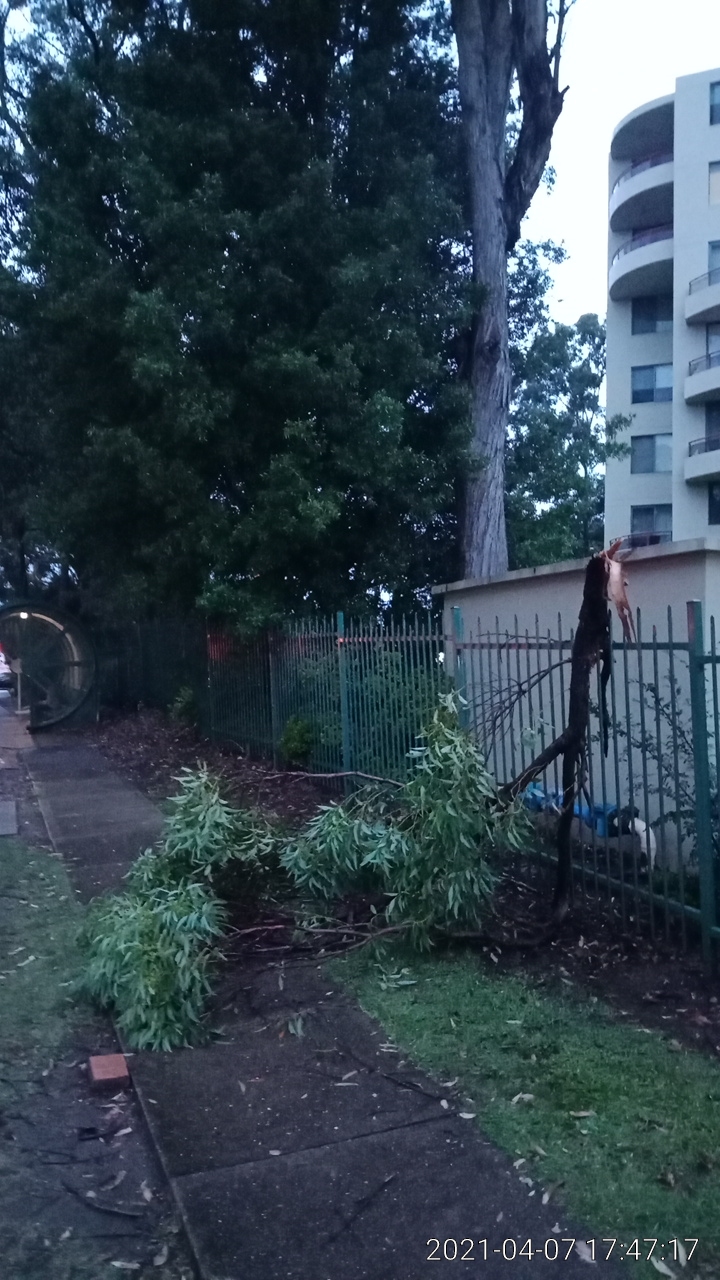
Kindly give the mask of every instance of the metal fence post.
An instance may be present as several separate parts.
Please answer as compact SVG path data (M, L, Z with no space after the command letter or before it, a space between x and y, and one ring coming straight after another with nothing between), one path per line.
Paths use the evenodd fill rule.
M277 690L277 677L275 657L275 636L273 632L267 631L269 675L272 751L274 768L279 766L279 755L280 731Z
M467 705L467 679L465 650L462 646L464 639L464 621L461 608L454 605L452 609L453 619L454 645L454 672L456 689L458 693L465 701L465 705L460 704L459 713L459 721L462 728L467 728L470 722L469 709Z
M341 734L342 748L342 771L349 772L352 768L352 739L346 646L344 612L338 611L336 617L336 631L340 692ZM345 792L350 790L350 778L345 780Z
M687 601L687 613L694 778L697 852L699 867L700 913L703 959L710 964L713 960L713 930L716 923L716 905L713 858L712 805L711 799L705 676L706 655L704 651L702 607L700 600Z

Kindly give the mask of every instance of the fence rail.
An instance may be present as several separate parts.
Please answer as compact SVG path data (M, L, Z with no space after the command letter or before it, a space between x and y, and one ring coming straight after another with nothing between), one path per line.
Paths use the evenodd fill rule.
M383 623L345 618L297 623L247 639L196 622L166 621L130 626L97 638L105 702L169 708L182 689L191 689L203 733L212 740L233 743L253 756L292 761L317 773L355 772L397 779L407 776L409 751L436 704L439 692L453 684L465 698L464 722L478 740L499 783L510 782L560 733L565 724L573 633L558 615L554 628L504 628L468 618L455 608L443 622L431 615ZM606 755L601 743L599 671L592 699L584 775L574 821L574 873L581 892L606 898L628 929L648 927L654 935L701 935L705 956L710 959L720 938L718 907L720 714L719 663L714 620L706 652L701 605L692 601L687 612L687 639L676 639L671 609L661 635L655 627L647 637L637 614L637 645L615 640L607 700L611 731ZM534 861L554 856L550 830L561 794L560 762L557 758L524 793L540 834Z

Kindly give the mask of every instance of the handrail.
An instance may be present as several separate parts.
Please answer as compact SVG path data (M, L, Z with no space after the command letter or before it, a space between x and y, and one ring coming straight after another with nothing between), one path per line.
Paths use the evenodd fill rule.
M689 456L696 456L708 452L720 450L720 435L702 437L691 442L689 446Z
M690 375L716 367L720 367L720 349L697 358L689 362L689 373Z
M667 224L638 233L620 247L615 254L612 260L612 264L626 254L636 249L655 242L673 237L673 224Z
M661 153L656 153L642 160L634 162L625 170L620 175L614 183L611 194L612 195L619 186L632 177L639 173L660 165L673 162L674 158L673 152L665 152Z
M691 280L689 286L689 293L691 294L701 289L715 284L720 283L720 267L711 270L702 275Z

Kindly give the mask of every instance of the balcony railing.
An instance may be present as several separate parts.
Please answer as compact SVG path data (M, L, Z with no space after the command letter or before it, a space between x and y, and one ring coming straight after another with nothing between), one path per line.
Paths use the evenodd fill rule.
M703 275L695 278L689 283L689 293L692 294L707 287L720 283L720 268L716 268L709 271Z
M655 154L642 160L635 162L628 168L622 172L614 184L611 195L615 192L619 186L637 174L657 166L673 162L674 157L672 152L664 152Z
M665 531L637 532L628 534L623 536L620 550L629 550L672 542L672 534L670 530Z
M697 358L689 362L689 374L692 375L699 372L706 371L712 368L720 367L720 349Z
M618 249L613 258L613 264L626 254L634 250L658 241L673 238L673 226L670 224L647 229L635 235Z
M720 435L702 437L691 442L689 446L689 456L694 456L718 450L720 450Z

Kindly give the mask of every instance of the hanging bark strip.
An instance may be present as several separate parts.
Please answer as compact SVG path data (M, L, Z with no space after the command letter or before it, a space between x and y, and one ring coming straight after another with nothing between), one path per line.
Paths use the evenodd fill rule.
M504 790L514 798L559 755L563 756L562 775L563 802L557 829L557 875L552 914L558 923L564 918L571 906L571 825L586 746L590 704L590 677L595 664L601 663L601 733L604 751L607 756L609 737L609 721L606 699L606 687L610 676L612 658L608 598L616 605L626 640L634 639L634 629L620 564L615 558L620 545L617 541L606 551L593 556L587 565L581 610L571 652L571 672L567 721L562 733Z

